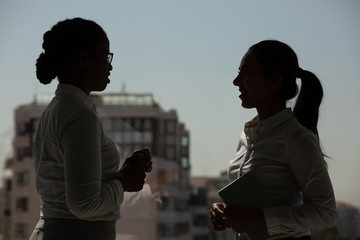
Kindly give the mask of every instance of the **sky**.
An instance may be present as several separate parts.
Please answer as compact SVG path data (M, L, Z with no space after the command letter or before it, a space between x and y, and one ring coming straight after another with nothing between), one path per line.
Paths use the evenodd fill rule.
M337 199L360 207L360 192L358 186L360 171L359 121L360 117L360 78L360 1L308 0L261 0L255 1L229 0L225 1L205 0L187 0L175 1L163 0L139 1L109 0L105 1L83 0L64 0L60 1L46 0L0 0L0 107L1 111L0 126L0 164L11 154L11 144L13 133L14 109L20 105L32 102L36 93L53 93L56 87L56 80L46 86L40 84L35 77L35 60L41 52L42 36L56 23L67 18L80 17L93 20L103 27L109 37L111 50L114 54L111 82L105 92L118 92L123 89L130 93L152 93L165 111L176 109L180 121L185 124L191 135L191 156L192 176L218 176L220 172L226 169L235 152L244 123L256 115L256 111L243 109L240 102L238 88L231 85L242 57L250 46L264 39L277 39L290 45L298 55L300 67L315 73L322 82L325 95L319 118L319 131L324 152L332 158L328 160L329 170Z

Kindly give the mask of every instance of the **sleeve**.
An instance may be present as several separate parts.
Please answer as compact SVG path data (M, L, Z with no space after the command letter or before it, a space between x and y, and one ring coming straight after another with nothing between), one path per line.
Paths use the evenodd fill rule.
M303 204L296 206L281 206L264 210L264 214L269 233L271 235L282 233L290 234L296 232L317 230L335 225L337 216L335 198L331 182L323 156L323 154L319 146L317 137L311 133L306 131L296 131L289 135L287 153L287 160L303 195Z
M65 181L66 183L66 195L68 207L71 212L80 219L85 219L114 214L114 211L118 211L123 198L123 189L120 181L114 180L106 182L102 182L101 142L102 130L101 124L96 114L89 109L83 109L71 115L71 118L62 130L62 134L61 141L64 154Z

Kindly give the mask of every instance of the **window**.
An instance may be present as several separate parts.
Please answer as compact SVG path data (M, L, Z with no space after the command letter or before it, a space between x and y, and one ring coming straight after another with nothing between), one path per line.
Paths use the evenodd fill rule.
M166 158L171 159L175 159L175 147L173 146L169 146L167 147L166 148Z
M28 199L24 197L20 198L19 197L16 201L16 210L20 212L24 212L28 211Z
M115 131L120 131L124 129L126 123L121 119L119 118L115 118L117 119L112 119L112 130Z
M207 215L201 214L194 214L193 217L193 222L194 226L208 226L209 222L209 217Z
M18 123L17 127L17 131L18 135L26 135L28 132L28 124L23 122L19 122L21 123Z
M183 199L176 199L175 205L175 209L179 211L184 211L188 210L188 201Z
M140 131L138 130L141 130L141 119L134 119L133 122L133 126L136 130Z
M181 222L183 223L177 223L176 226L176 232L179 234L185 234L189 232L189 223L185 222Z
M151 119L144 119L143 122L143 130L151 130L152 128L152 124Z
M176 131L176 122L174 121L167 121L166 124L166 132L169 133L175 133Z
M24 158L28 156L28 157L32 157L32 148L30 147L25 147L23 148L18 148L17 152L18 156L18 160L20 161L24 159Z
M110 136L115 143L117 144L122 143L122 134L119 132L115 132L111 135Z
M189 161L187 157L182 157L181 160L181 167L184 169L188 169L190 164L189 165Z
M171 224L159 224L158 227L158 232L160 237L171 237L175 236L175 226Z
M175 145L176 141L175 135L173 134L170 135L169 133L167 136L166 134L166 138L165 140L167 145Z
M182 136L181 141L181 146L183 147L187 147L189 144L189 140L187 136Z
M153 136L151 131L146 131L144 132L143 133L143 140L144 144L151 144L152 142L152 138Z
M5 188L7 192L11 191L12 189L12 183L11 179L6 179L5 184Z
M132 132L123 132L123 143L130 144L128 143L132 143L134 142L133 140L133 136Z
M143 135L139 132L133 132L133 142L137 144L137 143L141 143L143 139Z
M189 148L187 147L182 147L181 150L181 154L184 156L189 156Z
M25 171L17 173L17 178L16 180L18 185L25 185L29 184L29 171Z

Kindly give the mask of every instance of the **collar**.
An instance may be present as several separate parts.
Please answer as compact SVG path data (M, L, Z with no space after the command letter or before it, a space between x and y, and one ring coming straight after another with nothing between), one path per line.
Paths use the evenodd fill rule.
M264 120L259 121L258 115L250 121L245 124L245 132L247 136L253 139L256 139L259 134L265 130L263 129L272 129L281 124L289 119L294 117L291 108L287 108L283 110L268 118Z
M88 107L96 112L96 107L95 105L87 94L85 93L79 88L73 85L69 84L58 84L55 94L56 96L63 95L69 95L74 97L84 104Z

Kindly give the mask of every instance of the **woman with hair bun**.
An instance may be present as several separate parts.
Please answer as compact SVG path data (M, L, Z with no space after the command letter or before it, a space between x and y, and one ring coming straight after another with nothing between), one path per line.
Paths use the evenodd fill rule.
M120 157L116 147L112 140L105 135L95 107L89 96L91 91L103 91L110 82L109 77L112 67L111 63L113 55L110 51L109 41L104 31L99 25L92 21L79 18L75 18L58 22L52 29L44 34L42 46L44 50L36 61L36 75L41 83L48 84L56 77L59 82L54 97L43 113L40 119L34 145L34 164L36 175L36 186L42 201L41 217L30 239L58 240L81 239L90 240L94 239L112 240L116 238L116 222L120 216L120 206L125 191L134 192L142 189L146 175L145 173L151 163L151 153L146 149L135 151L125 162L123 166L119 171Z
M255 229L265 229L265 236L261 239L311 239L310 231L317 230L335 225L337 213L334 194L323 153L320 147L317 126L320 106L323 96L323 90L319 79L312 73L300 68L295 52L286 44L275 40L266 40L253 45L247 52L242 59L237 77L233 80L233 84L239 88L242 107L248 109L255 108L258 114L255 118L246 123L234 158L230 163L228 174L231 182L249 172L253 172L260 181L264 190L272 201L274 207L260 208L256 209L236 204L214 203L210 209L210 218L215 230L221 231L231 227L237 233L237 239L248 239L248 234ZM287 101L295 97L298 93L297 78L301 78L301 87L293 110L286 107ZM238 189L240 195L243 189Z

